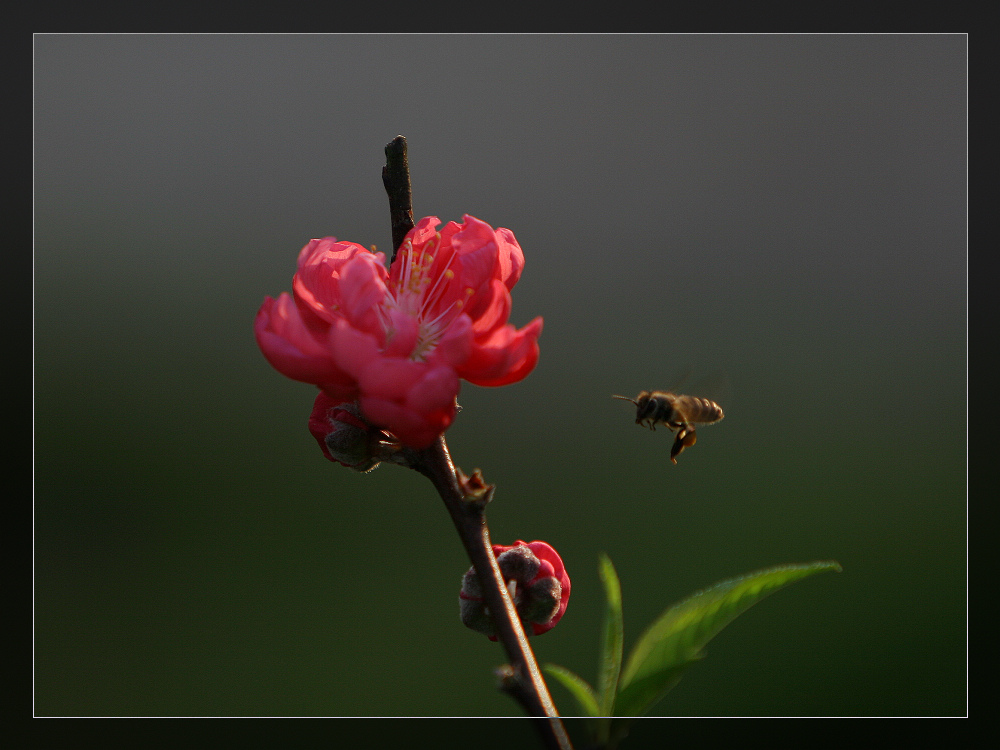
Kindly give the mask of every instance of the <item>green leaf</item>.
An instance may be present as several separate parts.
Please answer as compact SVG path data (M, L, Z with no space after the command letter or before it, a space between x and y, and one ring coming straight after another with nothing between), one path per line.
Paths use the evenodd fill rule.
M609 557L602 553L599 559L599 575L605 590L606 608L598 668L597 695L599 702L599 717L596 729L596 742L600 747L607 744L611 727L611 718L614 714L614 707L623 655L623 621L621 591L619 579Z
M603 552L599 559L599 574L604 587L607 602L601 648L601 661L599 665L597 692L602 715L607 716L613 715L614 702L617 691L623 653L623 621L620 583L610 558Z
M700 655L685 662L670 665L637 678L622 687L616 700L617 716L632 717L640 716L644 714L679 682L684 671L692 664L700 660Z
M736 617L758 601L794 581L825 571L841 571L840 565L832 561L775 567L723 582L697 593L667 610L645 632L633 649L623 671L615 707L617 716L638 716L644 714L676 684L685 668L699 659L704 645Z
M547 674L556 679L573 695L582 710L582 714L591 717L599 716L600 712L596 696L592 688L585 680L566 668L553 664L544 664L543 669Z

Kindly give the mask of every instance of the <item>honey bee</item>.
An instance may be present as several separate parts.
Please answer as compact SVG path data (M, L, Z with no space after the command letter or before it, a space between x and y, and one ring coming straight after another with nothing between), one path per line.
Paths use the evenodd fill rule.
M612 397L629 401L636 405L636 423L644 425L655 431L655 424L660 423L676 433L670 456L672 463L677 464L676 457L686 448L694 445L697 440L694 423L711 424L722 420L724 416L722 408L715 402L705 398L659 391L641 391L635 399L617 395Z

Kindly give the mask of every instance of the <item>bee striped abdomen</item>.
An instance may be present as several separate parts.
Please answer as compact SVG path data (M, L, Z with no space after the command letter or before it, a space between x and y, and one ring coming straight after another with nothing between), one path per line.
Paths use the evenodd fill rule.
M677 396L675 402L675 409L684 413L688 422L710 424L720 421L724 416L722 408L715 402L705 398L689 396Z

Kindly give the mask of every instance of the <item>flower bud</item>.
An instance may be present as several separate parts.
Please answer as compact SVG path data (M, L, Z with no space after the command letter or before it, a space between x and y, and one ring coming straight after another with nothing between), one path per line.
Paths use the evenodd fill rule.
M551 629L560 620L566 609L570 592L570 581L560 557L549 544L539 541L528 543L518 540L513 546L493 545L493 551L526 635L539 635ZM460 616L464 625L486 635L493 641L497 640L495 623L483 600L481 584L473 567L464 574L460 596Z
M476 468L471 476L466 476L460 468L456 467L458 481L464 500L471 503L484 507L491 501L496 486L486 484L480 470Z
M381 431L365 422L361 417L357 404L353 402L339 403L321 391L316 399L309 421L309 429L319 444L323 453L328 459L360 472L369 472L379 464L378 445L384 435Z

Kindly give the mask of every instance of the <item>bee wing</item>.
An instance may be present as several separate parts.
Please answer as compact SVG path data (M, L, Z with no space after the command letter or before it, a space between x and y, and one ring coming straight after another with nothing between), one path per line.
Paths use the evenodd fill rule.
M691 384L693 375L695 371L694 365L689 364L683 364L677 366L674 371L668 379L661 381L667 386L664 390L673 393L683 393L685 388Z

